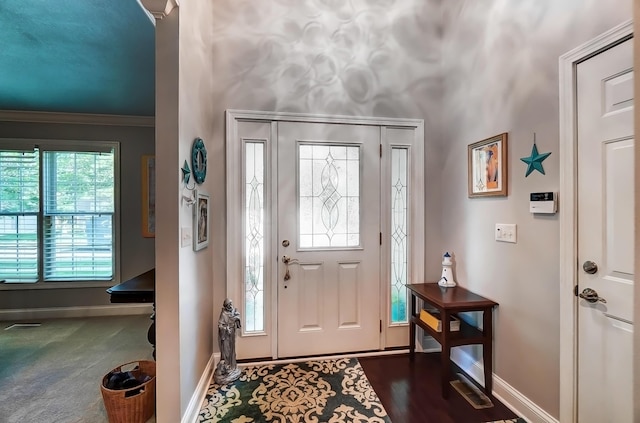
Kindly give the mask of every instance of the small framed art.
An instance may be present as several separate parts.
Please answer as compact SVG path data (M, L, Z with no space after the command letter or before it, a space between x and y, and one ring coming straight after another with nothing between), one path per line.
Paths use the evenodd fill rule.
M142 183L142 233L143 237L155 237L155 155L144 155L141 162L142 176L141 175Z
M208 246L210 233L209 230L209 195L197 191L196 194L196 201L194 205L193 220L193 247L194 251L202 250Z
M469 145L468 148L468 197L495 196L508 196L507 185L507 133L503 133Z

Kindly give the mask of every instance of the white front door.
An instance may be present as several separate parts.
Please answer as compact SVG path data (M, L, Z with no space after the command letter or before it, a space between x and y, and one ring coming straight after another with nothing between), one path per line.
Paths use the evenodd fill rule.
M278 338L278 357L289 357L380 349L380 128L376 126L295 122L278 122L277 226L278 230L277 312Z
M634 260L634 170L632 41L630 40L605 51L579 64L577 68L578 154L578 291L584 298L578 298L578 421L582 423L599 422L632 422L632 355Z

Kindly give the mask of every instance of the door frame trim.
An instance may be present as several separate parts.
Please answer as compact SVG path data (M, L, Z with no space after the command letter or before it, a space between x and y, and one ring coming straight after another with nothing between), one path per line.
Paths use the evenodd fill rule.
M577 328L577 302L573 291L577 285L577 123L576 103L577 89L577 65L582 62L604 51L633 37L633 20L628 20L593 39L566 53L559 58L559 116L560 170L560 191L564 197L560 213L560 273L559 277L560 329L560 411L559 422L577 422L577 397L578 379L577 356L578 351Z
M380 127L383 136L385 128L408 129L414 130L414 148L422 166L413 170L410 176L415 199L411 203L410 215L413 222L409 253L412 263L408 273L414 278L422 278L424 274L424 261L423 256L425 235L424 196L425 183L424 178L424 119L418 119L335 115L227 109L225 134L226 150L226 245L226 295L239 305L243 294L239 292L237 280L243 280L242 264L242 254L238 254L242 241L237 235L237 229L242 223L242 217L236 208L241 202L242 192L241 181L237 180L239 162L236 151L233 147L238 138L238 122L258 122L271 124L271 141L275 142L277 138L274 125L278 122L292 122L367 125ZM381 278L380 316L387 330L383 330L380 338L381 348L385 345L385 335L390 326L388 320L386 303L388 295L382 295L386 285L381 281L389 272L390 263L385 263L381 260L380 274ZM265 317L270 323L272 339L271 345L272 357L277 357L277 315L273 313ZM265 300L271 305L268 309L275 310L277 306L277 291L274 284L267 284L271 292L265 294ZM274 229L265 242L272 246L275 241ZM271 210L277 213L277 197L271 199ZM269 276L272 280L276 279L276 266L272 266ZM270 181L269 190L273 190L276 181ZM388 253L383 243L381 254ZM271 213L267 212L265 219L272 219ZM265 248L265 254L270 254L270 248ZM381 178L385 171L381 170Z

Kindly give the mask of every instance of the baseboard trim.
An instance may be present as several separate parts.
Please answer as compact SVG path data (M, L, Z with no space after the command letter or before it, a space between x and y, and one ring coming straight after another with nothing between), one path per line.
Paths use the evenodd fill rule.
M515 413L522 417L530 423L559 423L559 421L510 385L500 377L493 373L493 388L492 393L496 398ZM451 360L480 384L484 384L484 375L483 364L461 348L455 348L451 350Z
M256 366L276 364L286 364L304 362L312 360L326 360L330 359L337 360L347 358L370 357L404 354L409 354L409 349L395 349L393 350L384 350L365 352L348 353L331 355L331 354L318 356L291 358L280 358L272 360L256 361L251 361L240 363L238 363L238 367L243 368L251 366Z
M193 394L185 412L181 420L181 423L196 423L211 381L213 370L220 359L220 353L213 353L211 356L203 372L196 389Z
M105 316L136 315L151 315L154 307L150 304L119 304L114 305L79 307L61 307L43 308L21 309L10 309L0 310L0 321L36 320L41 319L66 318L98 317Z
M429 336L425 336L422 340L422 342L416 344L416 352L423 352L427 353L440 352L441 350L441 345L433 338Z

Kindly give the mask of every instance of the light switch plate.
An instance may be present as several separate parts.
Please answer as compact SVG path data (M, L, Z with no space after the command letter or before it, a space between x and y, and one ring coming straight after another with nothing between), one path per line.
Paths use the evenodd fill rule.
M191 245L192 236L191 233L191 228L187 227L182 227L181 230L181 247L187 247Z
M495 224L495 240L501 242L517 243L517 224Z

